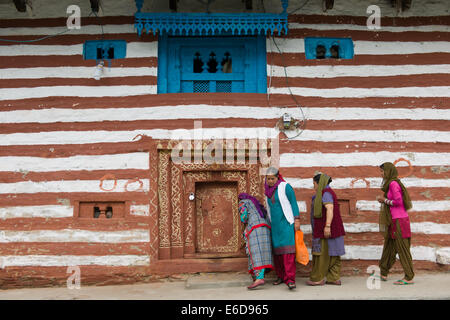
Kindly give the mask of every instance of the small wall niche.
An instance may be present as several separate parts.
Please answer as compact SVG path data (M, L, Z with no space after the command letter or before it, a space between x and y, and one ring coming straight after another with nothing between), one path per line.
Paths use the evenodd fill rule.
M124 201L112 201L86 202L80 201L78 208L78 213L77 217L81 219L104 220L113 220L122 219L125 217L126 205Z

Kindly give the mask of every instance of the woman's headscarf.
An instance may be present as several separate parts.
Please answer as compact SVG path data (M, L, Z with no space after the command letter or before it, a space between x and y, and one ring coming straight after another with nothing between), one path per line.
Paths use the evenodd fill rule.
M323 189L328 185L330 178L328 175L322 173L321 175L320 173L320 179L318 183L318 187L316 192L316 196L314 202L314 218L322 218L322 205L323 207L322 197Z
M381 167L384 172L384 176L383 183L381 189L384 193L384 197L387 198L387 194L389 190L389 186L392 181L396 181L400 186L402 190L402 196L405 210L408 210L412 208L412 203L408 192L406 188L403 184L398 177L398 172L394 164L390 162L385 162ZM383 203L382 202L379 218L379 228L380 232L386 236L388 231L388 227L392 224L392 219L389 206Z
M265 218L267 214L267 212L265 208L260 203L256 198L246 193L241 193L238 195L238 199L241 200L246 199L251 200L255 207L261 217L261 218Z
M264 183L265 190L265 194L268 198L272 198L273 195L278 186L281 182L285 182L284 178L282 176L276 168L272 167L271 167L267 169L267 175L273 175L277 177L279 179L278 180L271 188L267 183L267 177L265 180L265 185Z

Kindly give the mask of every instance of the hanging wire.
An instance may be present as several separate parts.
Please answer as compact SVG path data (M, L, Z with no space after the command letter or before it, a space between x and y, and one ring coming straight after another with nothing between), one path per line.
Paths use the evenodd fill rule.
M0 41L4 42L21 43L30 43L44 40L50 38L55 37L68 32L72 30L71 29L67 29L67 30L61 32L54 35L48 35L41 38L30 40L18 40L4 39L0 38Z
M292 14L302 9L309 1L310 0L306 0L301 6L296 9L292 10L293 11L288 12L288 14Z
M283 67L286 83L286 85L292 98L295 103L295 105L299 108L302 115L303 121L301 128L301 130L298 134L293 137L287 137L288 140L294 139L302 134L306 126L307 120L305 115L301 106L298 102L290 87L287 72L287 68L285 64L283 59L282 58L283 63ZM276 42L273 36L271 34L271 38L278 51L282 56L284 54L283 53ZM270 79L269 81L271 82L272 73L271 71ZM269 96L268 94L268 99L269 105L270 107L270 103ZM270 84L269 86L269 91L270 89ZM271 63L271 67L272 69L272 65Z
M289 85L287 71L286 66L283 61L283 66L286 82L286 84L291 96L295 102L295 106L299 108L301 112L303 120L302 130L295 136L291 138L287 137L288 140L293 139L297 137L302 134L306 125L306 121L307 121L302 108L293 94ZM270 93L272 81L273 55L271 54L269 82L267 96L267 100L269 107L271 106L270 101ZM283 56L283 53L275 41L275 40L272 34L270 37L273 42L269 41L270 51L272 53L272 43L274 43L279 53ZM310 0L306 0L306 2L300 7L289 13L295 12L301 9ZM264 4L264 0L261 0L261 5L264 13L266 12ZM290 105L286 106L289 107Z

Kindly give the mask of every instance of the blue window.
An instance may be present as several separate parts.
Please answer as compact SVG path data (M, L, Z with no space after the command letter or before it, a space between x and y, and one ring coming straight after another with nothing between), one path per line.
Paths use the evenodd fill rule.
M83 56L85 60L89 59L102 60L109 60L116 59L125 58L126 54L126 40L89 40L84 43L83 50Z
M318 38L306 37L305 40L305 53L306 59L352 59L354 54L352 38Z
M265 93L267 89L266 56L266 36L230 37L173 37L164 35L159 37L158 60L158 93L203 92L242 92Z

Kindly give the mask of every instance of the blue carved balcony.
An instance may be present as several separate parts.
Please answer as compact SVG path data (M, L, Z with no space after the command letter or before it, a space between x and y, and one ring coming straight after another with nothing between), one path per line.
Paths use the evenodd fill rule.
M166 34L176 36L211 36L223 34L238 36L251 35L261 35L269 33L272 35L277 31L279 35L288 33L288 14L284 11L278 14L274 13L143 13L138 11L135 15L135 28L139 36L145 31L147 34L151 32L154 34Z

